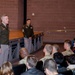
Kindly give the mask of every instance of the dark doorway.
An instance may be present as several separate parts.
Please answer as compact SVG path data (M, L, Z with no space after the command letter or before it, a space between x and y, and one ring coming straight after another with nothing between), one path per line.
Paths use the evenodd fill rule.
M26 24L26 20L27 14L27 0L24 0L24 19L23 23Z

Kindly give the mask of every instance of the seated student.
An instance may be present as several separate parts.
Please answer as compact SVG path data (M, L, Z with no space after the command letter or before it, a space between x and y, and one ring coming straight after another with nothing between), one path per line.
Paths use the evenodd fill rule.
M28 69L27 71L21 74L22 75L44 75L44 73L39 70L38 70L35 68L37 63L37 60L35 56L29 56L27 57L27 61L26 65Z
M1 67L1 74L0 75L14 75L14 73L12 69L12 64L9 62L4 63Z
M44 68L46 75L59 75L57 71L57 66L56 62L52 59L47 59L44 63Z
M59 48L60 50L59 45L55 44L53 45L52 56L55 55L53 54L59 52Z
M64 49L67 50L61 53L65 56L68 56L74 54L74 53L71 49L71 45L72 45L70 40L65 40L64 45Z
M43 64L45 60L48 59L52 58L52 55L51 54L53 49L52 45L48 44L46 44L43 50L43 51L45 54L45 56L39 60L43 61Z
M21 48L20 53L21 58L24 58L20 60L19 63L20 64L26 64L27 57L29 54L27 49L25 48Z
M68 70L66 69L68 65L63 55L61 54L63 53L58 52L56 53L54 53L53 57L56 63L57 63L58 71L58 72L62 72Z

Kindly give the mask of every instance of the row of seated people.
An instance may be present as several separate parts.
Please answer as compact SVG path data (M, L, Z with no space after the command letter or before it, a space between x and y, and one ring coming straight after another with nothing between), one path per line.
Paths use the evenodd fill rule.
M39 60L43 62L43 65L46 59L54 59L55 60L58 67L58 71L59 73L62 73L66 71L69 71L70 69L73 70L75 68L74 65L72 65L73 64L68 61L69 55L71 57L71 59L69 59L73 61L74 59L73 58L74 58L75 55L74 54L74 52L71 50L71 45L73 44L71 42L70 40L65 40L65 42L64 42L64 49L66 50L62 52L59 52L60 48L57 44L51 45L51 44L46 44L43 50L44 53L45 53L45 56ZM27 56L30 55L28 54L27 50L25 50L26 53L25 52L26 56L24 56L24 59L21 60L19 61L19 64L25 64L26 63ZM41 66L38 65L37 68L39 67L41 69ZM22 53L20 52L20 54ZM23 57L23 55L21 55ZM69 73L71 75L70 73ZM24 53L24 52L23 52ZM66 60L67 59L67 60ZM73 59L73 60L72 59ZM75 64L75 63L74 63ZM71 72L71 71L70 71Z
M74 55L75 56L72 50L71 49L71 42L70 40L66 40L64 43L64 48L67 50L61 53L62 52L59 52L60 49L58 45L56 44L52 45L50 44L46 44L43 50L43 51L45 54L45 56L38 61L36 57L33 55L28 54L28 52L25 48L21 48L20 53L22 59L20 60L17 66L10 67L9 65L11 63L7 62L8 63L10 63L8 64L4 63L1 68L0 75L74 75L74 72L73 72L75 68L75 67L74 63L75 65L74 61L72 66L72 62L71 64L67 59L71 59L71 58L74 59ZM10 73L10 74L6 74L6 72L8 69L8 73ZM70 60L72 61L74 60Z
M65 68L61 69L64 70L63 72L60 73L60 72L58 72L58 69L57 69L58 65L56 64L55 60L51 58L51 59L46 59L43 65L43 62L41 61L38 62L37 58L35 56L27 56L27 62L26 65L25 64L21 64L21 65L14 66L12 67L12 64L10 62L7 62L2 65L0 70L0 75L74 75L71 70L68 70L68 71L64 70ZM39 68L40 67L40 68ZM44 70L43 69L44 69ZM59 73L59 74L58 73Z

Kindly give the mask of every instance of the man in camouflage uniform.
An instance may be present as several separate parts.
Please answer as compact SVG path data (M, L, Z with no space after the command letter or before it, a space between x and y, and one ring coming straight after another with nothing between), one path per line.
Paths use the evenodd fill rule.
M9 43L9 33L8 24L9 20L7 15L3 15L1 18L1 22L2 21L0 25L0 67L3 63L7 62L8 58L9 45L8 47Z
M24 38L25 48L29 51L27 52L31 53L32 45L32 36L34 35L33 28L31 24L31 19L27 19L26 23L27 24L23 26L23 30Z

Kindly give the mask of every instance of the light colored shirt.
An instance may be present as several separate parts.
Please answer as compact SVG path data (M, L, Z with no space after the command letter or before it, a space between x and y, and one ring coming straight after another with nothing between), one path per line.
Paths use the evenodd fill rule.
M75 64L71 65L70 64L67 68L67 69L71 69L71 70L75 69Z
M39 60L43 61L43 63L44 63L46 59L54 58L51 56L53 55L45 55L44 57Z
M19 64L26 64L27 60L27 55L25 58L19 61Z
M67 50L61 53L65 56L67 56L68 54L68 56L73 54L75 53L71 50Z

